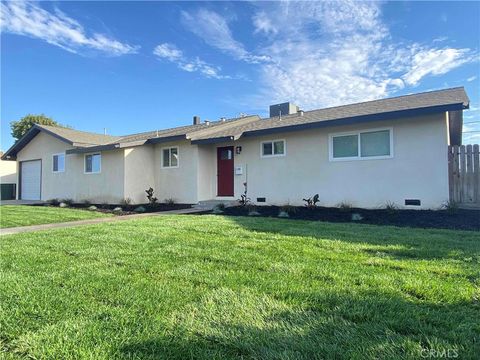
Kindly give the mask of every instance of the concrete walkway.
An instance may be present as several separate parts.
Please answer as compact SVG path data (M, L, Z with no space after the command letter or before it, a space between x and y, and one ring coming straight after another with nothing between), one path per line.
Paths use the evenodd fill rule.
M0 229L0 236L14 234L60 228L77 227L77 226L88 225L110 222L129 220L146 217L179 214L189 214L205 212L205 210L196 208L187 208L189 209L173 210L160 212L136 214L120 216L116 216L84 220L56 223L44 224Z

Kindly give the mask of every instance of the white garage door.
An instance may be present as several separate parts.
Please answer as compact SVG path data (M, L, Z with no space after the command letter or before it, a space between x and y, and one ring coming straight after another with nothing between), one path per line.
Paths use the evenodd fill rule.
M40 200L41 196L41 160L36 160L34 161L29 161L21 162L21 194L20 198L23 200Z

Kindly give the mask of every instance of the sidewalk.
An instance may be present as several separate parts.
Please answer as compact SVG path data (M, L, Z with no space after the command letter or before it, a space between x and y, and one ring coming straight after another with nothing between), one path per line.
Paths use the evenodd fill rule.
M179 214L190 214L203 212L206 210L194 208L187 208L189 209L173 210L160 212L136 214L130 215L106 217L107 218L100 218L83 220L66 222L35 225L0 229L0 236L7 235L53 229L59 228L78 227L76 226L89 225L110 222L129 220L134 219L153 216L157 216Z

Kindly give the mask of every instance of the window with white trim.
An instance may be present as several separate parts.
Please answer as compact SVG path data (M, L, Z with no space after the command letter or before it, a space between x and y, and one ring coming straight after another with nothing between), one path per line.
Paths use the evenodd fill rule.
M168 148L164 148L162 151L162 167L165 168L174 168L179 166L179 160L178 156L179 150L178 152L178 147L172 147Z
M386 129L378 129L366 131L361 131L348 133L334 134L330 135L330 160L344 160L367 159L379 159L392 157L393 153L392 131L391 127Z
M285 154L285 140L276 140L274 141L270 141L262 142L261 145L261 151L262 157L284 156Z
M61 154L54 154L52 157L52 171L55 173L60 173L65 171L65 154L63 153L59 153Z
M85 173L100 173L101 171L101 156L100 152L95 154L89 154L85 155Z

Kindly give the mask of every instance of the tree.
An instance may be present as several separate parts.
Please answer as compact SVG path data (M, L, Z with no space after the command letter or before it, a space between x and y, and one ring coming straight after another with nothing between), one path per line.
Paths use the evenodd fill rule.
M62 126L52 119L48 117L43 114L37 115L29 114L17 121L13 121L10 123L11 131L11 135L17 140L19 139L27 132L32 128L34 124L46 125L55 126Z

